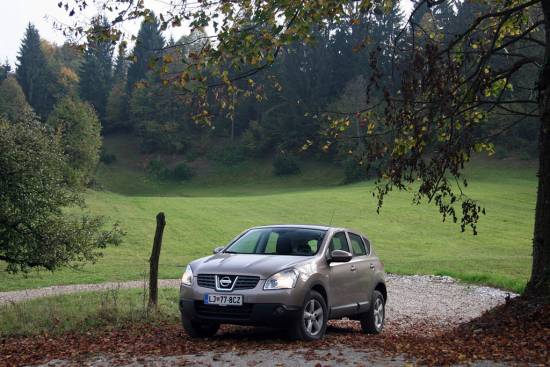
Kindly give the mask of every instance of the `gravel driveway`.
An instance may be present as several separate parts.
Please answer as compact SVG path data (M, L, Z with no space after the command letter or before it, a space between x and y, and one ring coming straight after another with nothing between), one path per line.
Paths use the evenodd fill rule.
M484 311L505 302L506 297L513 297L517 295L490 287L470 285L458 282L450 277L432 276L411 276L387 275L388 296L387 313L387 330L397 334L412 327L417 328L425 325L423 332L453 327L478 316ZM132 366L174 366L178 365L209 366L243 365L248 366L293 366L342 365L356 366L361 365L379 365L392 366L405 365L407 361L399 357L388 357L375 350L360 351L338 345L332 349L321 350L313 355L304 354L301 350L281 350L277 351L267 350L241 351L218 353L211 351L193 355L136 357L132 356L97 355L85 360L79 360L76 364L83 364L93 366L107 366L112 364ZM86 291L94 291L118 288L143 288L143 281L130 281L132 282L60 286L0 293L0 305L13 302L19 302L42 297ZM63 366L74 365L76 361L60 360L52 360L46 366ZM178 287L180 280L160 280L160 287ZM493 362L477 362L477 366L491 366L500 365ZM332 321L336 325L347 321Z
M467 321L479 315L484 311L504 302L508 295L514 297L515 295L501 290L489 287L470 285L458 282L450 277L416 275L412 276L388 275L387 280L388 298L387 311L389 323L398 323L405 326L414 324L418 326L418 321L426 322L436 326L451 326ZM143 288L143 281L128 281L130 282L56 286L18 291L0 292L0 305L13 302L19 302L37 298L58 295L87 291L96 291L120 288ZM179 279L170 279L160 281L159 287L179 287Z

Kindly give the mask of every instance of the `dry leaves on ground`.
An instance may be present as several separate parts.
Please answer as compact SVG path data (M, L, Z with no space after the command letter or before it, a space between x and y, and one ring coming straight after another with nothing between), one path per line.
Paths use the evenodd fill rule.
M451 330L437 330L428 322L405 327L389 322L384 333L375 336L361 334L357 323L350 321L332 321L323 340L311 343L289 341L278 331L242 327L224 326L220 334L213 338L200 340L189 338L178 324L131 324L116 330L106 328L86 333L70 333L60 336L43 335L32 337L7 338L0 341L0 366L42 363L54 359L84 360L98 353L129 355L171 355L194 354L206 351L246 351L263 349L278 350L303 350L305 360L319 350L340 345L363 350L378 350L389 355L402 355L421 364L442 365L480 360L507 361L517 363L550 364L550 305L529 303L520 297L493 309L478 318ZM332 363L343 356L334 356Z

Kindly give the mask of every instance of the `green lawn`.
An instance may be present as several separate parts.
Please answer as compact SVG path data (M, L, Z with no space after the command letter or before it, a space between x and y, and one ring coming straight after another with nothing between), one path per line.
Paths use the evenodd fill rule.
M88 292L43 298L10 304L0 305L0 337L37 335L45 333L50 334L60 334L71 331L77 331L84 332L102 326L118 327L130 322L142 322L146 320L150 322L164 321L177 322L179 318L177 299L178 290L170 288L159 288L158 308L153 312L148 310L143 289L116 289L98 292Z
M64 270L56 272L32 272L26 276L1 273L0 291L65 284L143 279L146 274L157 212L164 211L167 219L160 263L160 278L180 277L184 266L193 259L209 254L214 247L224 244L241 231L250 226L278 223L305 223L328 224L333 216L333 225L356 228L368 235L389 272L408 274L445 274L467 281L493 285L521 292L530 273L531 259L531 243L536 190L535 169L533 163L522 161L479 160L468 169L470 183L467 193L486 207L487 215L482 217L478 227L479 233L476 237L469 232L461 233L458 224L443 223L434 205L412 206L410 194L394 192L387 198L380 215L376 214L371 183L340 185L341 174L339 170L313 163L306 165L301 176L285 178L272 177L269 165L251 162L235 168L219 167L215 173L205 173L184 184L159 184L147 179L138 169L127 162L128 157L117 152L118 162L110 167L100 167L98 181L105 191L89 191L86 195L90 211L119 221L127 233L123 245L105 250L105 256L93 265L88 265L79 270Z

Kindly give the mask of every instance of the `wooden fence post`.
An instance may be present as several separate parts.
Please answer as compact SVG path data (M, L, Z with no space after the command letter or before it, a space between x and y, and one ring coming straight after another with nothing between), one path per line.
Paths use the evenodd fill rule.
M159 212L156 217L156 228L152 251L150 259L150 266L149 289L149 307L156 307L158 299L158 272L159 260L162 242L163 233L166 222L165 221L165 216L163 212Z

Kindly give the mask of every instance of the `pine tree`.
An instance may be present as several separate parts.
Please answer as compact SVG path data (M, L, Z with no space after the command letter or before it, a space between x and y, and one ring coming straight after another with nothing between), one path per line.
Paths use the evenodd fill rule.
M48 85L50 80L49 71L45 66L47 61L42 49L38 30L30 23L29 23L17 57L16 77L18 82L23 90L29 103L33 108L41 117L45 118L52 107L49 102L48 89Z
M11 66L8 60L6 59L3 65L0 65L0 82L1 82L7 78L11 72Z
M118 50L117 57L115 63L113 75L113 79L115 83L125 81L127 76L128 66L127 58L126 53L126 43L124 42L119 45Z
M88 102L94 107L102 121L105 119L107 99L113 84L112 55L113 57L114 45L110 40L95 39L88 43L84 55L84 59L79 70L80 86L80 95L82 99ZM99 33L102 28L109 26L104 18L97 18L95 27Z
M156 55L160 56L161 50L165 45L165 41L161 33L159 22L156 16L152 15L151 17L145 19L141 24L136 40L136 44L132 53L132 57L133 61L128 69L127 86L130 92L135 83L146 78L147 72L151 69L151 65Z

